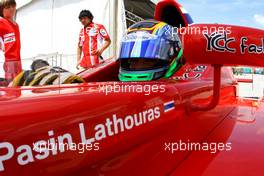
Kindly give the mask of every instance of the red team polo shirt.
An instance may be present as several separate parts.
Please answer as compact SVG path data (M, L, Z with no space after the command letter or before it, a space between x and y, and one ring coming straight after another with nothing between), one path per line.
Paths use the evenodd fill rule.
M5 62L4 67L5 73L5 77L7 80L11 80L22 71L21 65L20 52L21 45L20 42L20 35L19 28L18 24L12 22L6 19L0 17L0 40L4 45Z
M108 39L110 38L104 26L99 24L91 23L85 28L81 29L79 37L79 46L82 47L83 57L80 64L81 67L88 68L93 66L99 63L99 57L95 55L92 55L92 51L96 51L100 48L103 43L103 41Z

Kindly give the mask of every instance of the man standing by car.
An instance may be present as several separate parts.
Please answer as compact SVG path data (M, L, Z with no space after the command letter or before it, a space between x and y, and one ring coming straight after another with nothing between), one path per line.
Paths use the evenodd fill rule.
M0 39L2 44L1 49L3 50L5 58L4 68L5 72L5 79L9 82L13 80L22 70L21 64L20 51L21 44L20 43L20 33L18 24L15 22L16 6L16 1L14 0L0 0Z
M104 26L100 24L97 24L93 23L93 17L92 13L88 10L82 10L79 15L79 19L83 26L84 26L81 30L79 36L79 41L77 51L77 66L78 70L80 65L83 69L87 69L90 68L99 63L99 58L103 59L102 58L102 53L108 48L111 43L111 40ZM83 53L83 57L81 59L81 57Z

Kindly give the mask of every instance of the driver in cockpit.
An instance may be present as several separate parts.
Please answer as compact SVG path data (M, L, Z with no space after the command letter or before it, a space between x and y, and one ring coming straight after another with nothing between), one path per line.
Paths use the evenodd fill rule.
M184 63L182 46L178 35L174 28L166 23L152 20L148 20L137 23L130 27L127 34L123 39L121 46L120 55L119 57L121 65L120 66L119 77L120 81L145 81L156 80L162 78L168 78L172 76L175 72L179 70Z

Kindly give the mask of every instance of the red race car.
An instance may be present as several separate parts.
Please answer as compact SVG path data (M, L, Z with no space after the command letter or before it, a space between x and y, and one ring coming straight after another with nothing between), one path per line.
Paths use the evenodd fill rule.
M229 175L233 176L250 175L262 175L264 159L264 123L263 114L264 108L262 99L252 98L242 98L237 96L237 82L228 66L244 65L264 67L264 30L236 26L213 24L193 24L191 18L182 7L175 0L162 0L157 5L155 13L155 20L164 22L178 29L184 59L184 63L175 74L167 78L163 78L150 81L140 81L120 82L120 60L109 60L90 69L80 73L75 77L67 73L67 78L72 77L68 84L34 86L41 85L41 80L36 80L28 86L17 87L20 83L16 80L9 87L0 87L0 175L129 175ZM61 68L53 68L52 73L66 73ZM66 78L61 76L57 83L67 83ZM46 81L51 80L55 81L58 77L50 77Z

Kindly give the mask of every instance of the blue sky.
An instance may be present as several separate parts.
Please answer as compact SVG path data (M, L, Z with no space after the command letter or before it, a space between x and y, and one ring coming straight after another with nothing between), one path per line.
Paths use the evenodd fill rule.
M247 26L264 29L264 0L177 0L189 12L193 19L197 23L220 23Z

